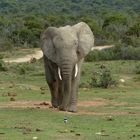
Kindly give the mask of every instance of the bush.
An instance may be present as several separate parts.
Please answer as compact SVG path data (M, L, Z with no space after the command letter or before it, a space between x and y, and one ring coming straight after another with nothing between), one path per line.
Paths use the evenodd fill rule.
M3 55L1 53L0 55L0 59L3 59Z
M140 74L140 64L138 64L137 66L136 64L135 70L136 74Z
M107 88L112 85L114 84L114 80L113 82L110 70L104 69L101 74L100 77L100 87Z
M90 82L91 87L98 87L107 88L112 86L116 86L117 82L114 80L113 79L111 73L111 71L106 68L106 67L102 65L100 71L99 72L95 72L94 71L93 76L91 80L91 84Z
M8 70L4 62L2 61L4 60L0 60L0 71L7 71Z
M126 43L124 44L130 45L134 47L140 47L140 37L130 36L124 36L122 40L122 42Z
M24 75L26 72L26 71L25 67L20 67L19 69L19 73L20 75Z
M13 48L13 47L12 43L8 40L6 38L6 40L1 38L0 41L0 51L5 51L14 49Z
M34 71L34 68L31 64L25 63L21 64L20 63L17 67L17 70L20 75L23 75L30 71Z
M107 60L121 60L119 59L126 60L140 60L140 47L136 47L130 46L123 44L118 43L118 44L115 45L115 47L109 49L105 49L101 51L97 50L92 51L86 56L85 61L90 62L96 61Z

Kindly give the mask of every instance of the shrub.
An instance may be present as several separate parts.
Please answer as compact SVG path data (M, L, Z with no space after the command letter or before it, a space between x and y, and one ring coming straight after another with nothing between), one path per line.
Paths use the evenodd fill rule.
M3 55L1 53L0 55L0 59L3 59Z
M90 82L91 87L98 87L107 88L111 86L116 86L117 82L114 80L113 79L111 73L112 72L105 67L106 66L101 66L101 68L99 72L93 72L93 76L91 80L91 84Z
M7 71L8 70L4 62L2 61L4 60L0 60L0 71Z
M110 70L104 69L101 74L100 77L100 87L107 88L112 85L113 85L113 82Z
M13 48L13 47L12 43L8 40L6 38L6 40L1 38L0 41L0 51L5 51L14 49Z
M92 51L86 56L85 61L90 62L104 60L121 60L119 59L126 60L140 60L140 47L136 47L130 46L123 44L118 43L118 44L115 45L115 47L109 49L105 49L101 51L97 50Z
M31 64L25 63L21 64L20 63L17 67L17 70L20 75L23 75L30 71L34 71L34 68Z
M140 64L138 64L137 66L136 64L135 70L136 74L140 74Z
M20 75L22 75L26 73L26 69L24 67L20 67L19 72Z
M140 47L140 37L130 36L124 36L122 39L122 40L125 44L130 45L134 47Z

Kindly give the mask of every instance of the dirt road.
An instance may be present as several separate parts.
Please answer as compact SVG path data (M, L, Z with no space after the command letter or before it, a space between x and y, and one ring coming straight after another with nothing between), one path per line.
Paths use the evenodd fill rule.
M104 46L96 46L91 49L92 51L95 50L101 50L111 48L115 46L113 45L106 45Z
M3 58L4 62L9 63L20 63L29 62L34 58L38 60L41 58L42 58L43 54L41 50L36 50L35 54L30 54L20 58L13 59L9 58L8 59L4 59Z

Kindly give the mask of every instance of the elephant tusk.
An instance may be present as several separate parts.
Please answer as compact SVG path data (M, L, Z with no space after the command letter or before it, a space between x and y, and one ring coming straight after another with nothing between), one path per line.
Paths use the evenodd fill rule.
M75 68L75 77L77 77L78 71L78 65L76 63Z
M61 71L60 73L60 68L58 66L58 73L60 80L62 80Z

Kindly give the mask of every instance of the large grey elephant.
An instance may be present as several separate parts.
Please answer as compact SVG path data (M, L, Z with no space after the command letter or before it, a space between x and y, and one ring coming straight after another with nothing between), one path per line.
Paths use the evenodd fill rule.
M94 45L94 38L93 34L91 30L87 24L83 22L81 22L73 26L66 26L58 28L54 27L48 27L41 37L42 42L42 46L41 46L43 53L44 57L45 71L46 79L50 89L51 93L51 100L52 106L56 108L58 107L60 110L72 112L76 112L77 110L77 106L78 86L80 78L80 74L81 66L85 56L86 56Z

